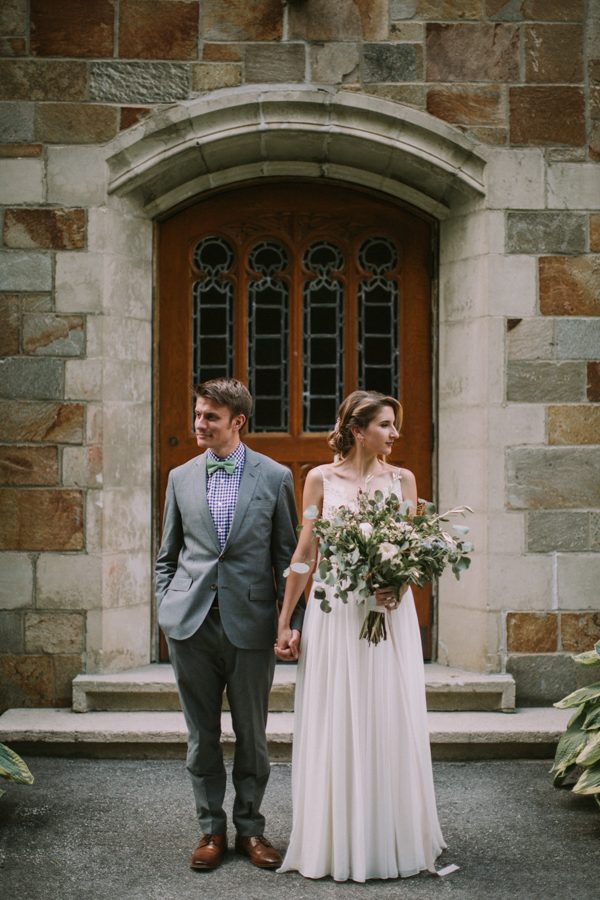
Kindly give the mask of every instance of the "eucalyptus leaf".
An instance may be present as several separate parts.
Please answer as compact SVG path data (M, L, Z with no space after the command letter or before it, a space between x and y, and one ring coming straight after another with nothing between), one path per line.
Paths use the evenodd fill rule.
M322 599L320 604L320 608L323 612L328 613L330 613L332 608L326 599Z

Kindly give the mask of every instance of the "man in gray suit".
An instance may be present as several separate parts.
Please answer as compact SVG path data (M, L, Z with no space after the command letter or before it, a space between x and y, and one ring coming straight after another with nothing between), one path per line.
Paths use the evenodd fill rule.
M227 849L227 821L223 806L226 777L220 740L222 696L226 689L236 738L233 768L234 797L233 820L237 832L235 849L261 868L278 868L282 858L264 836L264 819L259 810L269 775L266 729L269 695L274 672L277 604L284 594L284 574L296 545L296 515L291 474L285 467L243 445L239 434L251 413L252 399L245 386L233 378L208 380L196 388L195 431L198 446L207 451L169 473L161 544L156 563L156 588L159 624L166 636L188 730L187 767L192 780L202 837L190 860L193 869L214 869L220 864ZM292 623L293 633L288 650L290 658L297 658L303 605Z

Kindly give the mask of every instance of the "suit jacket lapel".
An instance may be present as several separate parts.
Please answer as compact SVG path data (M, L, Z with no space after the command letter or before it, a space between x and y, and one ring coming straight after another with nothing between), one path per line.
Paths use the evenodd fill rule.
M232 540L234 540L237 532L246 515L251 500L258 482L258 475L260 467L260 459L259 455L253 452L250 448L246 447L246 457L237 500L234 516L224 549L226 549Z
M196 464L193 469L193 480L191 492L191 497L194 509L197 510L205 532L211 538L216 550L220 552L219 542L207 499L206 490L206 464L205 453L196 458Z

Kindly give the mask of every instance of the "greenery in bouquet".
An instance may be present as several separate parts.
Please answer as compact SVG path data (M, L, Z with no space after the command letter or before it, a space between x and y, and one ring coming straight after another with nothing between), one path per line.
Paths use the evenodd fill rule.
M314 594L324 612L331 612L330 596L346 604L352 595L353 600L365 605L367 613L359 636L375 644L386 637L385 613L376 606L374 592L379 587L395 587L398 593L404 585L423 586L438 576L449 566L457 578L469 565L473 545L464 539L469 529L461 525L452 525L456 538L443 529L450 517L473 511L468 507L459 507L438 515L433 504L420 502L417 513L411 517L409 501L402 501L393 493L385 496L380 490L371 496L359 491L357 507L339 506L332 518L317 518L313 525L314 534L319 538L321 556L314 578L318 582Z
M573 708L574 712L558 744L553 767L551 771L554 776L554 786L571 788L574 794L593 796L596 802L600 807L600 680L575 691L553 705L559 708ZM576 663L586 666L600 666L600 640L593 649L573 657Z

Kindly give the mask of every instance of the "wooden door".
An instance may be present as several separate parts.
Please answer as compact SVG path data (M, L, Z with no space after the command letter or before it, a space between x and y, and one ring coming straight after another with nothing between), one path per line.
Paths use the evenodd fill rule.
M254 412L243 439L251 447L289 466L294 476L299 510L304 479L309 468L332 459L325 437L335 422L337 407L345 395L356 388L378 390L399 398L404 408L404 424L390 461L415 471L420 497L432 497L432 378L430 269L431 225L392 202L346 187L307 181L299 183L268 182L214 194L159 224L157 336L159 344L158 405L159 494L161 510L169 471L198 453L192 429L192 384L214 376L234 376L247 384L255 400ZM417 602L426 658L430 657L431 591L420 591Z

